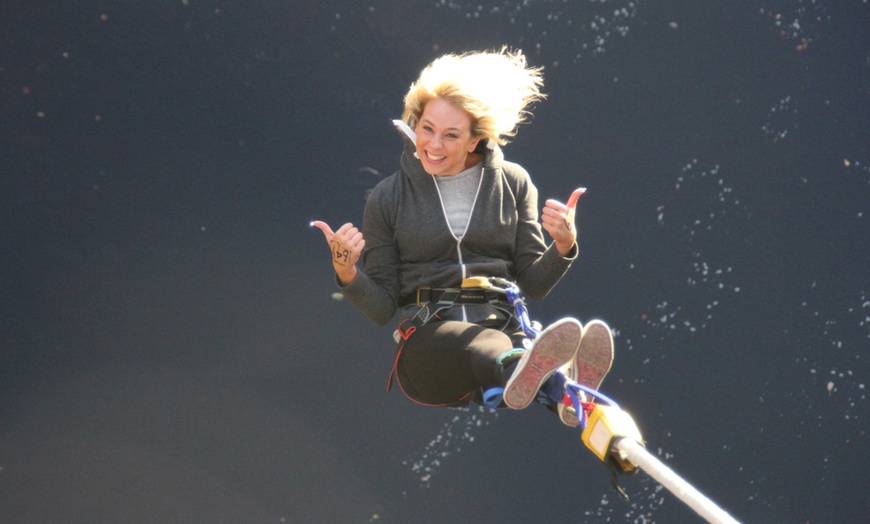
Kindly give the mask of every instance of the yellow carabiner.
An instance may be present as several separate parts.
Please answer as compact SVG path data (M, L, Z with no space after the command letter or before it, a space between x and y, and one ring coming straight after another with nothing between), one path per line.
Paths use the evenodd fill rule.
M493 286L488 277L470 277L463 279L461 286L462 289L472 288L489 289Z

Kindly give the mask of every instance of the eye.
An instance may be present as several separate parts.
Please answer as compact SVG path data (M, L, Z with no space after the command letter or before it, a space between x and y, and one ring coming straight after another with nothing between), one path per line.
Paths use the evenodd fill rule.
M450 133L446 135L446 136L451 139L457 139L458 137L459 136L453 133Z

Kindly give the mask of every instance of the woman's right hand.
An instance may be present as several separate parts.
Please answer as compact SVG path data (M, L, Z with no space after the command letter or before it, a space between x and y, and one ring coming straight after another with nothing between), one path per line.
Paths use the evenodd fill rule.
M356 265L365 246L363 235L352 223L346 223L334 232L327 223L320 221L314 221L310 224L323 232L332 252L332 260L335 271L342 285L349 285L356 277L358 271Z

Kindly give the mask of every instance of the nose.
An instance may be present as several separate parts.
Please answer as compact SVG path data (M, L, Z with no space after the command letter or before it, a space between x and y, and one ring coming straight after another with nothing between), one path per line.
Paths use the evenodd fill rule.
M440 148L442 145L442 141L443 143L441 136L436 134L433 134L432 138L430 140L430 145L434 147L435 148Z

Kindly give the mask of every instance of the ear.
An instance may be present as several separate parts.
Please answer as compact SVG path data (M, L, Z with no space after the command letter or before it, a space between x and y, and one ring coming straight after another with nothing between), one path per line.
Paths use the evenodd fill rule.
M471 153L476 149L480 140L480 138L477 138L473 139L469 147L468 152Z

